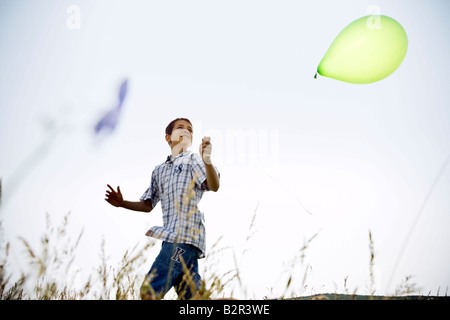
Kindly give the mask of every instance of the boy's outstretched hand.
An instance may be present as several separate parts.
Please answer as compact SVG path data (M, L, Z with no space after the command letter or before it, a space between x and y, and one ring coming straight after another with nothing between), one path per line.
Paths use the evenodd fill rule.
M205 164L211 164L211 160L212 146L210 137L204 136L206 137L202 138L202 143L201 143L199 148L199 152Z
M112 205L116 207L121 207L123 203L123 197L121 193L119 185L117 188L117 193L108 183L107 185L111 191L108 190L107 189L105 197L106 196L105 200Z
M206 183L207 189L216 192L219 188L220 184L219 177L214 167L211 162L212 145L210 137L205 136L202 140L202 143L200 144L199 151L205 165L206 173Z

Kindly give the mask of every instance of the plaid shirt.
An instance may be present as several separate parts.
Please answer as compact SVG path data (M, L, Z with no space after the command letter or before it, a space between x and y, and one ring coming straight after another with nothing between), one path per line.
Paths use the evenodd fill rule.
M147 231L146 235L169 242L190 244L195 246L202 251L201 258L205 258L206 241L205 237L204 216L197 206L202 197L204 192L208 190L206 184L206 169L200 155L187 151L174 157L168 156L165 162L155 167L152 174L150 186L144 193L140 199L145 200L150 199L153 208L161 201L163 220L163 227L159 226L154 226ZM214 167L219 176L220 174L216 167Z

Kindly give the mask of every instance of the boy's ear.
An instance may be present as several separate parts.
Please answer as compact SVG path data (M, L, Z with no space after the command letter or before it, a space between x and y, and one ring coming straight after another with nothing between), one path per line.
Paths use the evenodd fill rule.
M167 134L166 133L165 137L166 142L168 142L170 146L171 140L171 135Z

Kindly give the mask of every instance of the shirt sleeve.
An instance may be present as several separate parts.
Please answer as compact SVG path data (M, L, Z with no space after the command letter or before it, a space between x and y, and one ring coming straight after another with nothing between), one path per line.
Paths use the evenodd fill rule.
M196 177L195 183L197 187L204 191L210 191L207 187L206 180L206 170L205 165L202 160L200 155L198 154L194 154L193 152L192 157L192 172L195 179ZM218 176L220 180L220 173L218 169L215 165L213 165L218 175Z
M150 185L141 197L140 200L151 200L152 208L154 208L157 204L159 202L160 198L157 180L157 174L155 169L152 174L151 181Z

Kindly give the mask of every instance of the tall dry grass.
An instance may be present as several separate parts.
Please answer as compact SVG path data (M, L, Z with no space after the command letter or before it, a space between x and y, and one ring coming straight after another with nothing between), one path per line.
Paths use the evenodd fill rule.
M10 243L5 241L2 227L0 223L0 300L21 300L25 299L40 300L61 300L86 299L99 300L122 299L140 299L140 292L145 276L139 272L143 266L149 268L148 259L150 252L157 242L150 239L147 244L140 248L137 244L131 249L125 251L117 265L113 265L106 251L106 241L102 240L99 250L99 264L82 284L75 285L75 279L80 271L73 266L79 244L84 232L80 231L75 239L71 238L67 230L70 214L67 214L58 226L54 227L50 218L47 214L46 229L40 240L38 248L33 247L25 238L19 238L29 267L29 271L18 276L10 272L8 264L10 257ZM213 299L225 297L225 290L237 276L235 268L223 273L219 268L221 255L227 248L221 247L220 237L212 246L205 259L203 271L205 278L199 295L195 299ZM190 275L188 266L184 265L186 273L185 281L188 286L192 286L192 279Z
M47 214L46 229L42 237L38 248L33 247L30 243L23 238L19 239L22 245L31 271L18 275L10 273L8 266L11 248L10 243L5 241L2 226L0 222L0 300L40 299L51 300L84 299L102 300L119 299L140 299L140 289L145 277L140 271L144 265L148 265L147 257L157 242L151 240L142 247L136 246L124 252L118 264L114 266L106 252L106 244L104 239L101 244L99 250L100 263L86 280L82 284L74 285L74 281L79 271L73 265L83 231L79 232L75 239L71 238L67 230L71 214L67 214L59 225L55 227ZM221 246L221 237L211 247L203 264L203 282L201 290L195 299L233 299L235 290L246 293L245 283L240 274L240 263L248 248L244 248L240 258L235 254L235 267L227 271L221 270L221 260L224 252L232 248ZM301 292L305 292L305 287L312 268L306 261L307 252L319 234L315 234L302 244L297 253L288 265L285 272L287 277L284 293L280 296L270 298L275 299L285 299L298 298ZM398 297L418 293L420 289L412 280L412 276L407 276L396 288L394 296ZM372 296L375 292L375 284L373 268L375 257L375 243L371 232L369 230L369 258L370 281L369 288ZM351 290L347 286L348 276L344 280L344 294L355 298L358 289ZM247 243L253 235L257 208L256 207L249 229ZM185 280L188 286L193 285L188 266L184 265L186 273ZM319 294L316 298L330 298Z
M80 232L74 241L67 232L70 214L65 215L59 226L54 227L48 213L46 219L46 229L40 240L40 248L34 248L25 238L18 238L24 248L29 267L29 271L20 275L16 281L17 275L11 274L8 269L8 262L10 251L10 243L3 240L3 229L0 228L2 238L0 250L2 258L0 268L0 299L4 300L11 299L17 300L24 299L49 300L86 299L102 300L107 299L134 299L139 297L138 287L141 276L134 271L144 263L148 251L154 246L154 242L150 242L140 249L137 245L130 250L126 250L117 266L112 266L105 251L105 244L104 239L99 249L101 263L81 286L75 284L75 279L81 270L72 267L74 262L83 231Z

